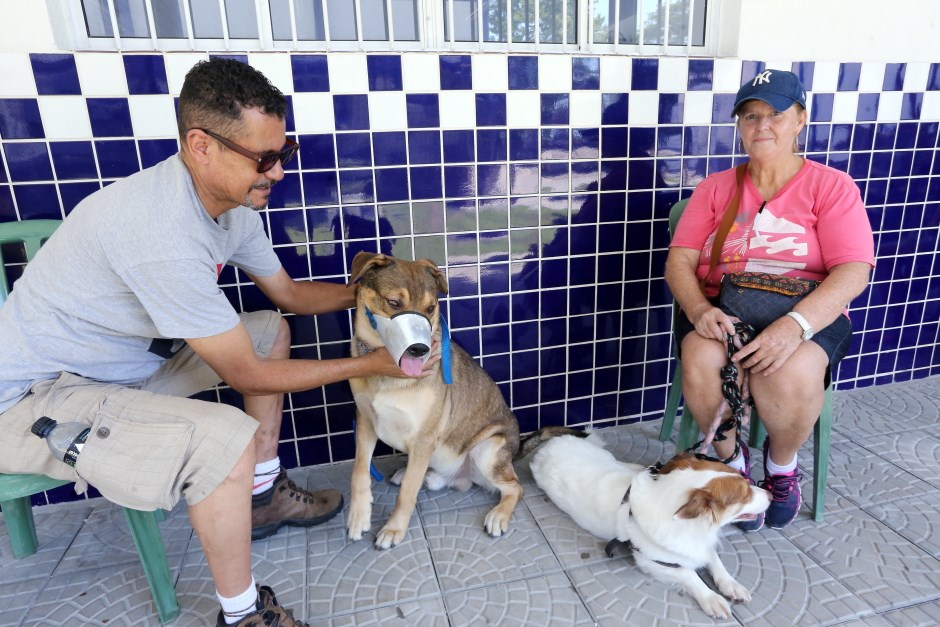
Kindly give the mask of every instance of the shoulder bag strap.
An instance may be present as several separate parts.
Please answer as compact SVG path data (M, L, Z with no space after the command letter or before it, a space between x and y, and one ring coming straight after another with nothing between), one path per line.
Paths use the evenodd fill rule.
M708 271L700 282L704 285L706 279L715 269L719 261L721 252L724 244L736 217L738 211L743 185L744 176L747 168L747 162L736 167L736 187L735 192L722 218L714 240L710 258L710 263Z

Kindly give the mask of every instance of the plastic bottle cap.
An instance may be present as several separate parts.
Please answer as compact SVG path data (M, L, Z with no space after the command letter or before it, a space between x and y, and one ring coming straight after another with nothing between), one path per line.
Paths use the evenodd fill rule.
M41 438L45 438L57 425L57 421L48 417L42 416L31 426L31 432L35 435Z

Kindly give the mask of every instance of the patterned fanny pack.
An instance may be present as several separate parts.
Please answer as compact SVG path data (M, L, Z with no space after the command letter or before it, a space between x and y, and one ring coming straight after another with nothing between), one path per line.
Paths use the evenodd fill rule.
M761 272L742 272L723 275L720 297L720 306L723 311L753 326L758 332L786 314L805 296L811 292L819 285L818 281Z
M790 297L803 296L809 293L819 285L819 281L762 272L740 272L726 275L724 279L732 286L743 289L753 289L769 291L785 295Z

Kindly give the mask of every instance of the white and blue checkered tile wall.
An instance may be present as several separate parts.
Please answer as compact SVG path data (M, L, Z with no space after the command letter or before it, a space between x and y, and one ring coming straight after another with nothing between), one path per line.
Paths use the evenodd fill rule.
M663 279L669 208L709 173L730 167L740 157L729 109L738 85L766 67L794 69L809 89L811 121L805 139L807 156L848 172L860 186L876 235L878 263L871 286L850 308L858 339L834 379L842 389L939 373L940 265L936 255L940 217L940 159L936 159L940 121L940 63L826 63L600 56L481 54L309 54L259 53L237 57L260 69L290 97L288 133L301 143L301 152L273 193L265 216L273 243L291 275L344 282L354 253L370 249L410 258L430 258L446 269L450 287L445 309L456 339L496 379L526 432L547 424L600 425L661 417L672 372L671 298ZM174 97L199 54L0 54L0 135L3 157L0 185L0 221L66 216L78 201L109 182L156 163L177 150ZM354 407L347 383L289 395L280 452L287 466L319 464L352 458ZM296 357L329 358L347 355L351 319L347 314L291 318ZM268 308L265 297L232 269L220 279L237 309ZM212 392L238 403L228 389Z

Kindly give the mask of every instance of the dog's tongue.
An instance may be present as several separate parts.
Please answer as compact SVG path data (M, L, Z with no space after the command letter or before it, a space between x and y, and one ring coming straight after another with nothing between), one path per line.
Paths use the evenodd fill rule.
M423 360L420 358L402 356L399 364L402 371L409 376L417 376L422 373L423 365Z

